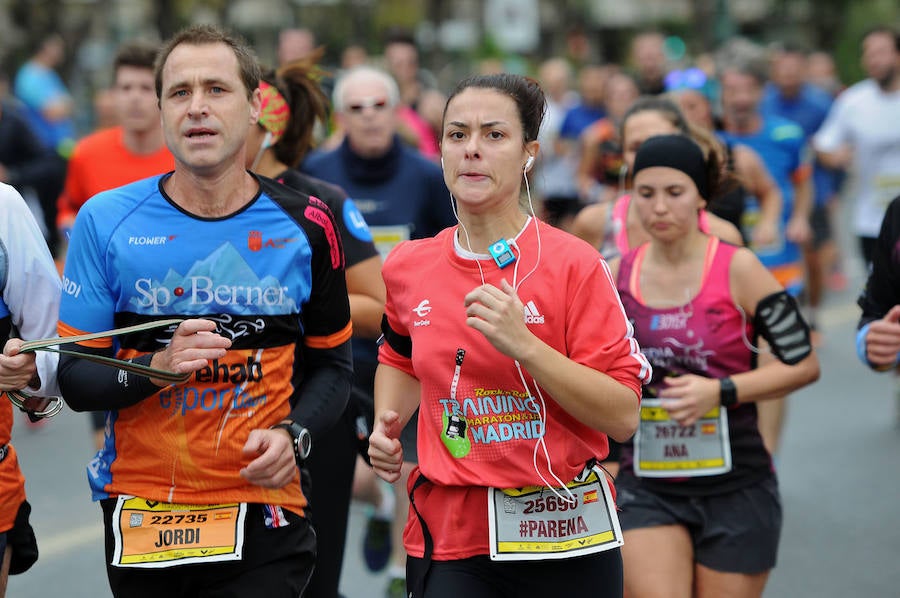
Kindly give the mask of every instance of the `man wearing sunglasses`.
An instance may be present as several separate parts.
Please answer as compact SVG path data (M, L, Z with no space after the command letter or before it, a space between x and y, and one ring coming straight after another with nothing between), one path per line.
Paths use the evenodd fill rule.
M60 279L46 244L35 220L21 196L10 186L0 183L0 338L7 339L0 361L0 391L25 391L17 396L24 410L36 409L40 413L46 408L45 400L39 397L59 395L56 377L57 357L55 353L18 353L23 340L9 337L15 335L27 339L40 339L55 336L61 289ZM14 412L12 402L0 397L0 563L0 598L5 596L8 573L23 573L37 560L37 547L33 531L29 523L30 506L26 500L23 475L19 468L15 450L10 443ZM28 414L38 419L39 414L33 411Z

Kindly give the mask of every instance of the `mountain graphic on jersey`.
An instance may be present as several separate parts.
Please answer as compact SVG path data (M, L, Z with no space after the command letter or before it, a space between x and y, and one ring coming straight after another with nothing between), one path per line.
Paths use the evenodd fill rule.
M186 315L202 315L217 311L239 314L268 315L283 315L299 312L298 307L287 286L273 276L266 276L260 279L239 252L229 243L224 243L206 258L195 262L184 275L170 268L162 280L149 277L134 280L133 296L128 302L140 313L154 315L165 313L174 313Z

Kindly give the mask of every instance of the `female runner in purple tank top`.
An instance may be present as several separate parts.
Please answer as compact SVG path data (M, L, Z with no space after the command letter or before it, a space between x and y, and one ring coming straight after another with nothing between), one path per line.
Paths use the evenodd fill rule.
M675 104L670 100L654 96L639 98L625 113L620 126L620 137L623 149L622 187L616 201L589 205L580 211L572 225L571 232L588 242L599 250L605 259L612 259L649 240L648 232L642 228L633 208L630 207L631 191L628 185L636 153L644 140L653 136L671 134L682 134L690 137L702 145L705 153L718 152L724 154L723 149L714 137L700 128L691 126ZM700 229L737 245L742 243L741 233L734 225L703 210L698 215Z
M635 330L635 336L654 369L651 383L644 388L638 432L622 449L621 467L616 483L625 544L623 548L625 588L629 598L649 596L761 596L769 574L775 564L781 525L781 509L775 473L756 426L756 402L780 396L814 381L819 375L818 360L809 341L809 330L795 303L750 250L728 244L699 230L697 214L717 192L723 172L714 155L706 160L701 149L690 139L679 134L648 138L641 146L634 161L634 206L651 240L611 263L623 304ZM777 358L757 367L758 352L769 351Z

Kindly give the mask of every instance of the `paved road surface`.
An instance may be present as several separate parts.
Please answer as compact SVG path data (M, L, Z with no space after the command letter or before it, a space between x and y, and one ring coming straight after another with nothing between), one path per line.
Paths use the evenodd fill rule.
M900 438L891 376L872 373L859 364L853 353L853 332L857 313L852 300L862 281L861 272L852 272L849 290L831 297L824 315L825 346L819 351L823 371L822 380L792 397L783 447L778 459L785 516L779 563L764 594L768 598L900 597L900 513ZM65 411L44 428L34 431L18 424L13 434L27 478L27 490L34 509L33 519L41 547L41 559L29 573L10 579L10 598L102 598L110 595L105 581L99 508L90 503L83 467L91 455L88 416ZM365 520L363 508L353 508L342 592L349 598L381 598L385 576L367 573L360 557L360 536Z

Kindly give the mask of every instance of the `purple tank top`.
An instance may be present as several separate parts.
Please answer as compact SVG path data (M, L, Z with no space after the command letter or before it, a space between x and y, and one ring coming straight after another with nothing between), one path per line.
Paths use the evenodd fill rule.
M617 285L624 308L634 327L634 335L654 369L650 385L644 387L644 397L656 398L666 376L692 374L713 378L720 378L746 371L755 366L754 354L747 345L756 342L752 327L736 305L730 291L729 270L732 258L738 248L709 236L701 289L697 295L678 307L655 309L644 304L640 289L640 270L648 245L643 245L622 257L617 279ZM729 408L729 432L732 450L732 471L721 475L692 478L671 478L641 479L642 483L664 487L666 492L672 492L675 485L682 494L703 494L714 486L717 492L746 485L751 477L755 480L771 470L770 460L758 433L755 403L748 403ZM630 442L623 446L621 463L623 473L632 475L633 447Z

